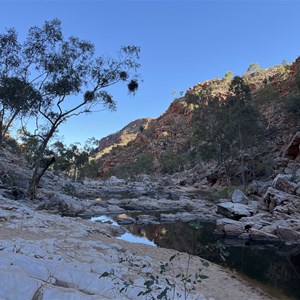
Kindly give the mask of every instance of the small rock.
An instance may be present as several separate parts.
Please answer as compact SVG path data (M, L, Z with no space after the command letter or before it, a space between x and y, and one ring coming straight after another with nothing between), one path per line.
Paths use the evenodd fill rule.
M235 203L247 203L248 199L248 198L240 189L237 189L232 193L231 200L234 204Z
M127 225L136 223L136 220L134 218L128 217L120 217L117 219L117 223L121 225Z
M127 182L123 179L120 179L115 176L111 176L110 178L106 180L107 183L112 184L124 184Z
M296 189L295 194L300 197L300 186Z
M147 215L139 215L137 218L137 224L159 224L159 222L158 222L156 217L155 216Z

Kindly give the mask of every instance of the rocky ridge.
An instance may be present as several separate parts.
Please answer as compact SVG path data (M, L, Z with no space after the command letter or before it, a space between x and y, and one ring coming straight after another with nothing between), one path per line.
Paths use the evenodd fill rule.
M102 138L99 142L97 158L102 157L105 153L109 153L110 152L112 148L119 146L123 146L127 145L130 141L134 140L139 132L147 128L149 124L149 122L153 119L149 118L142 118L144 119L140 119L133 121L127 125L119 131L106 137Z

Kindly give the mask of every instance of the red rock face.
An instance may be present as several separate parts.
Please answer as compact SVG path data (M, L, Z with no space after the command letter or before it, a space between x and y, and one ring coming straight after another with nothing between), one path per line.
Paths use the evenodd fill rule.
M127 125L122 129L116 133L110 135L106 137L101 139L99 142L99 148L98 146L99 152L115 144L116 145L120 144L122 142L124 135L127 135L130 141L130 135L134 136L142 130L142 126L144 128L148 126L149 122L153 119L149 118L142 118L144 119L139 119L132 122Z
M188 89L184 97L173 101L167 111L158 118L146 122L145 130L141 131L137 130L141 125L140 120L134 121L117 133L100 140L99 149L103 149L115 144L119 144L125 134L132 133L132 137L130 145L120 147L107 156L100 170L101 175L105 175L109 169L125 162L132 162L142 153L150 153L154 155L157 160L167 151L179 152L193 148L191 141L194 128L192 122L192 118L194 114L194 110L188 100L190 95L195 95L196 102L199 101L203 103L216 96L220 99L226 101L229 94L228 90L231 80L218 78L199 83ZM295 81L300 71L300 57L288 67L281 65L265 69L257 70L242 75L243 78L250 87L254 99L263 89L269 86L273 87L277 95L281 96L296 90ZM268 99L267 103L263 103L257 104L259 109L269 123L269 127L275 128L277 135L274 141L274 148L281 148L289 129L287 125L289 120L282 110L279 114L275 108L277 104L273 104L273 99Z

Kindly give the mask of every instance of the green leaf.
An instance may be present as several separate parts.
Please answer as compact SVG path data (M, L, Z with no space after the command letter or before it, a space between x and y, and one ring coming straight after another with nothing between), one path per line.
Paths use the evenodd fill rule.
M209 262L207 261L202 260L202 265L206 267L210 266L209 265Z
M169 258L170 263L172 261L172 259L173 261L176 256L176 254L175 254L173 255Z
M148 280L144 282L144 284L148 289L150 287L154 284L154 280Z
M166 287L157 297L157 299L161 299L165 298L167 300L167 291L170 289Z
M109 277L111 274L108 272L104 272L104 274L103 272L99 278L105 277Z

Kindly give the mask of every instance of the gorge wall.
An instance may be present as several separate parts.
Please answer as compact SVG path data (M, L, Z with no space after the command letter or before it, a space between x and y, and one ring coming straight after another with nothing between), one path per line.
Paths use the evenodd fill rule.
M189 88L183 97L173 101L165 113L156 119L142 119L133 122L117 133L100 140L98 158L101 157L101 166L99 172L100 176L104 177L112 175L125 176L137 173L161 173L177 171L190 167L196 162L192 160L194 147L193 136L195 129L195 122L200 117L198 105L215 97L225 102L229 94L230 77L223 78L218 78L199 83ZM286 106L289 96L300 95L300 56L291 65L283 64L265 69L259 69L246 73L241 76L251 89L253 105L258 109L262 117L266 131L268 150L278 154L287 142L295 132L298 122L287 113Z

